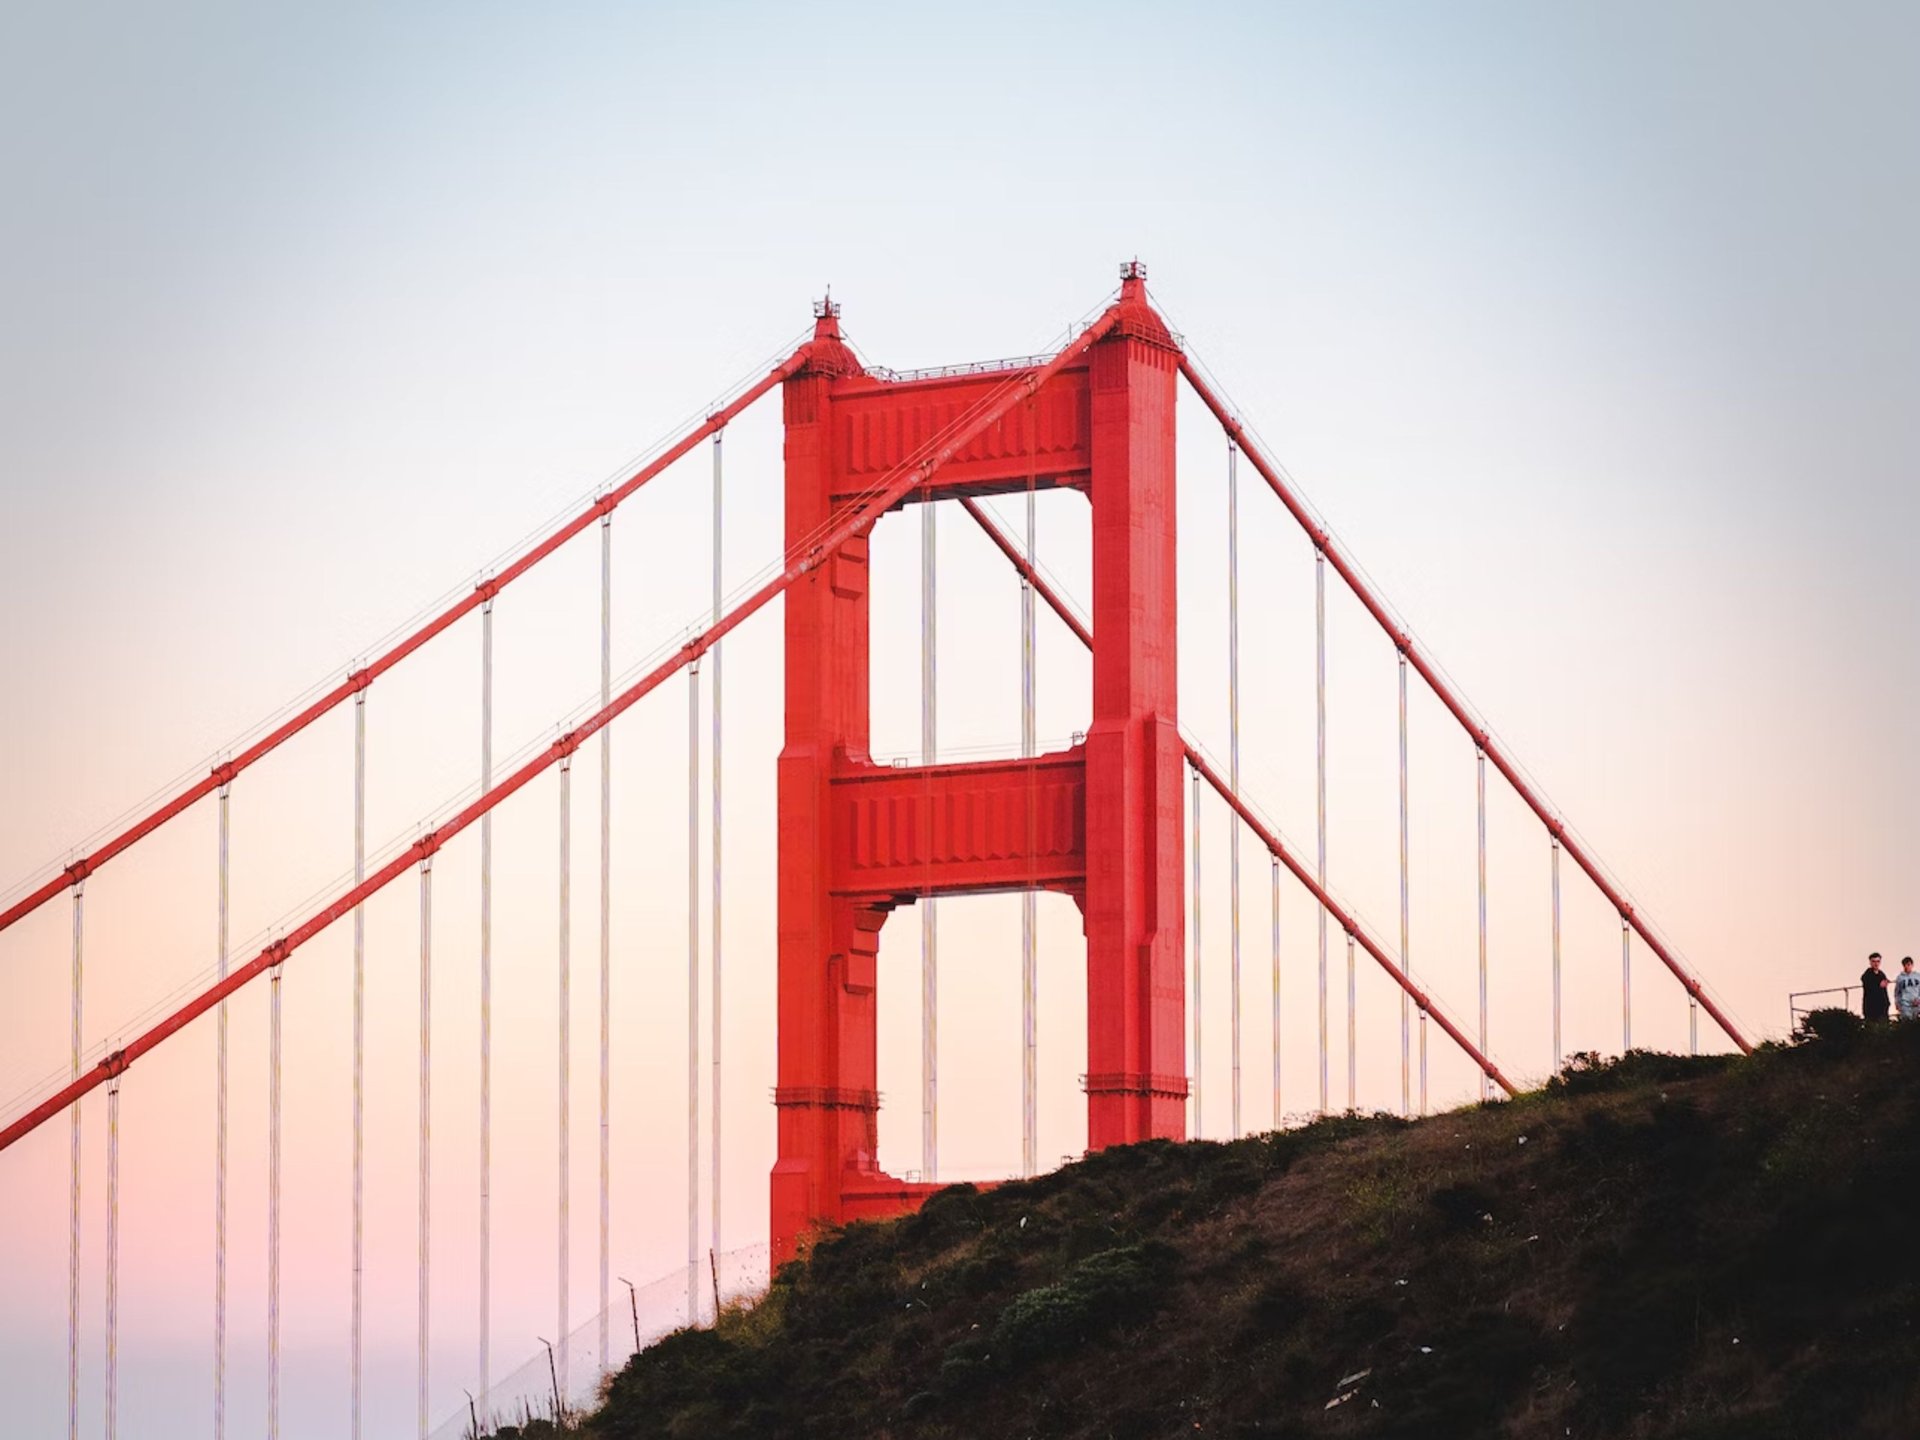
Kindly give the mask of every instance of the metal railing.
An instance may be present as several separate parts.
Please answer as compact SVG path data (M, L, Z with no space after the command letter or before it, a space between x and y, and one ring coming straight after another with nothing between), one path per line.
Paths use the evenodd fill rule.
M1859 1007L1850 997L1861 988L1857 984L1838 987L1793 992L1788 995L1790 1016L1789 1027L1790 1033L1798 1029L1802 1017L1817 1009L1834 1008L1846 1009L1859 1014ZM1810 997L1840 995L1842 1000L1836 1005L1802 1005L1802 1001Z

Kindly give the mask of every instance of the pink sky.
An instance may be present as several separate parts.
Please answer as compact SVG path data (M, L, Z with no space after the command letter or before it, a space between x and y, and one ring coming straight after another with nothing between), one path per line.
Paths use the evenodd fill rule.
M1041 349L1139 253L1160 299L1372 576L1637 899L1756 1036L1783 1030L1788 990L1851 980L1868 949L1920 950L1912 897L1915 461L1916 295L1896 238L1915 220L1912 96L1883 60L1900 42L1700 7L1683 17L1537 18L1489 9L1459 34L1408 9L1395 26L1307 13L1138 16L1153 45L1049 18L1027 55L877 13L816 28L770 12L745 35L697 18L286 23L226 15L202 34L47 18L5 50L39 58L10 92L52 128L18 156L23 224L0 227L12 311L0 440L0 892L36 877L172 776L195 775L265 715L351 663L792 341L828 280L863 354L903 368ZM686 693L675 680L614 730L613 1269L639 1280L671 1268L685 1249ZM137 1066L123 1089L123 1434L201 1434L211 1365L212 1025L202 1021ZM503 807L496 830L494 1355L504 1372L554 1325L556 787L549 776ZM337 925L286 968L285 1321L296 1435L341 1433L346 1325L349 929ZM778 619L765 614L727 645L725 1247L762 1239L772 1135L773 758L779 745ZM419 895L411 876L368 905L368 1336L373 1434L412 1423ZM434 868L434 1413L474 1382L477 835L447 848ZM87 887L86 1044L113 1045L214 964L214 819L204 804L99 873ZM1307 541L1242 470L1243 739L1248 790L1306 850L1313 839L1312 557ZM1019 905L1010 895L942 907L941 1156L950 1176L1010 1174L1019 1159ZM1398 945L1393 649L1329 576L1331 878L1380 936ZM336 883L350 864L350 717L344 708L243 778L233 795L235 953ZM470 619L377 684L369 699L369 851L400 842L478 776L478 629ZM59 1122L0 1157L0 1322L27 1430L51 1434L64 1414L66 1132ZM1416 684L1412 722L1414 968L1470 1020L1475 982L1472 746ZM496 755L539 744L597 687L598 536L585 537L511 590L497 609ZM942 520L940 736L948 755L1010 750L1018 741L1018 587L957 511ZM615 522L615 673L677 640L705 610L709 458L698 453L623 508ZM1547 842L1497 779L1490 800L1492 1049L1520 1077L1549 1071ZM1186 394L1181 405L1182 722L1216 754L1226 751L1223 441ZM597 747L573 770L573 1320L596 1307ZM256 1426L264 1312L265 987L232 1004L234 1413ZM63 899L0 937L0 1100L65 1068L69 911ZM1082 943L1070 904L1042 901L1040 1154L1051 1161L1084 1145ZM876 535L875 754L918 753L918 515ZM918 923L910 912L890 923L882 958L883 1161L918 1166ZM1567 1048L1618 1047L1618 922L1565 866ZM778 556L779 423L769 403L728 432L728 587ZM1210 806L1203 833L1206 1134L1226 1129L1226 812ZM1291 883L1284 890L1285 1111L1310 1109L1316 1087L1312 912ZM1247 1124L1269 1125L1266 861L1243 842ZM99 1421L104 1099L86 1101L83 1414ZM1359 1103L1399 1102L1398 1002L1362 958ZM1085 722L1088 667L1071 636L1042 618L1039 735L1062 742ZM826 182L774 135L824 105L865 125L860 178ZM1133 94L1186 93L1177 119L1135 113L1094 135L1062 86L1095 68ZM1057 494L1040 503L1041 558L1083 604L1088 596L1085 502ZM1684 1048L1686 1003L1643 949L1635 956L1635 1041ZM1434 1102L1472 1096L1474 1073L1433 1037ZM1344 954L1332 945L1333 1097L1344 1101Z

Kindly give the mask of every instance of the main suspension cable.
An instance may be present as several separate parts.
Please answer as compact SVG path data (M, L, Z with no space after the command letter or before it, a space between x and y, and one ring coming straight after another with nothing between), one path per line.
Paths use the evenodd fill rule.
M1752 1047L1730 1017L1635 909L1566 823L1548 807L1535 786L1412 637L1409 628L1394 615L1276 463L1266 455L1245 422L1236 415L1190 351L1183 351L1179 364L1182 375L1229 436L1237 440L1262 477L1371 616L1393 640L1447 710L1485 752L1508 783L1614 907L1743 1053Z
M597 495L587 507L423 623L237 753L207 776L200 778L0 912L0 932L5 930L218 788L223 774L228 781L352 696L588 528L774 388L801 370L812 352L805 344L618 484Z
M0 1128L0 1150L5 1150L109 1078L109 1063L123 1067L135 1061L378 892L423 855L434 851L553 765L570 758L578 746L702 655L871 525L877 516L926 483L935 472L1012 408L1078 360L1111 329L1118 315L1111 308L1044 363L1012 373L992 394L957 417L841 512L819 541L790 548L782 568L735 602L718 623L692 634L678 648L626 685L609 705L593 713L385 863L369 877L328 902L225 979L201 991L112 1055Z

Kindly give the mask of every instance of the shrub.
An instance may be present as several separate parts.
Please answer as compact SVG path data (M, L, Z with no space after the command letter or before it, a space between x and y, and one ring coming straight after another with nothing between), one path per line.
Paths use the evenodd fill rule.
M1129 1245L1099 1252L1073 1265L1059 1283L1025 1291L1006 1306L992 1332L989 1352L1004 1365L1017 1366L1047 1356L1063 1353L1121 1321L1143 1313L1156 1300L1171 1267L1172 1251L1157 1245Z
M1797 1044L1821 1043L1837 1050L1845 1050L1857 1039L1864 1029L1864 1020L1849 1010L1837 1007L1815 1009L1803 1015L1795 1029L1792 1040Z

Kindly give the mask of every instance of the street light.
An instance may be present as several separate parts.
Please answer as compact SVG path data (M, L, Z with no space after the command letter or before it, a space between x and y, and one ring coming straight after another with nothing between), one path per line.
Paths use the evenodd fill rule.
M557 1366L555 1361L553 1343L542 1337L535 1337L546 1349L549 1357L550 1375L552 1380L554 1404L554 1419L556 1426L564 1421L564 1415L557 1375Z
M641 1347L640 1336L637 1314L637 1294L633 1283L625 1277L618 1277L623 1284L629 1289L634 1339L634 1350L637 1354Z

